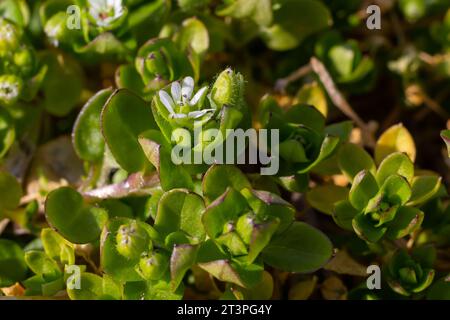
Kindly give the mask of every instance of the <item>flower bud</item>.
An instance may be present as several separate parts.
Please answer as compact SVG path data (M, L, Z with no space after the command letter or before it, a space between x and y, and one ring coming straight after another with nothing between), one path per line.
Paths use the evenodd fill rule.
M165 254L155 251L150 254L145 256L140 259L139 266L143 276L148 280L157 280L161 278L167 270L169 263L169 258Z
M220 73L215 82L213 86L211 91L212 93L211 98L217 105L220 109L224 105L239 107L239 103L243 98L243 94L244 84L243 77L240 73L236 73L228 67L227 69Z
M23 83L22 79L14 75L0 75L0 104L11 105L15 103L19 98L23 87Z
M146 57L145 62L144 80L149 81L153 80L156 77L161 77L162 79L169 80L170 76L170 71L168 66L168 62L163 52L161 50L157 51L153 51Z
M22 34L20 30L14 25L10 23L3 19L0 19L0 58L10 53L18 48L20 44Z
M144 228L139 225L135 220L133 222L121 225L117 231L116 240L117 243L116 246L118 252L125 257L132 260L138 259L143 252L148 249L151 244L148 234Z
M28 48L21 48L15 52L13 57L15 65L19 66L20 72L23 76L30 76L33 71L35 67L35 61L36 63L34 52L32 51Z
M70 36L70 30L66 28L67 19L67 15L63 12L59 12L50 18L45 25L44 30L51 43L55 46L59 46L60 42L69 42L71 37Z

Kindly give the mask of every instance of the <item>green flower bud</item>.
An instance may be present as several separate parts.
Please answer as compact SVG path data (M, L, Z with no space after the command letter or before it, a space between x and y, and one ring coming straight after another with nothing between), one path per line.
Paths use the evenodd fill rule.
M0 19L0 57L3 57L8 54L15 50L19 47L22 35L20 30L14 25L10 23L3 19Z
M56 47L60 45L60 43L68 43L71 39L71 30L67 29L66 25L67 23L67 17L65 12L59 12L53 16L47 21L45 25L44 30L51 43Z
M32 51L28 48L24 48L22 47L14 53L13 59L15 64L20 68L20 72L23 76L27 76L29 75L34 71L36 62L34 52Z
M214 102L220 108L225 105L236 107L240 107L241 100L243 99L244 83L243 76L239 73L235 73L232 69L228 68L220 73L215 82L212 88L211 93L211 97Z
M118 252L125 257L132 260L138 259L143 252L147 250L151 244L147 231L135 221L120 226L117 232L116 239L116 247Z
M142 274L147 280L159 280L163 276L167 269L169 265L169 258L165 254L155 251L150 254L144 256L140 259L139 263L139 267Z
M167 80L170 78L170 71L167 64L168 62L166 57L160 49L159 51L154 51L149 54L145 60L145 68L144 79L147 81L153 80L156 77L160 77ZM148 78L146 77L151 76Z
M23 87L23 83L22 79L14 75L0 75L0 103L6 105L11 105L15 103L19 98Z

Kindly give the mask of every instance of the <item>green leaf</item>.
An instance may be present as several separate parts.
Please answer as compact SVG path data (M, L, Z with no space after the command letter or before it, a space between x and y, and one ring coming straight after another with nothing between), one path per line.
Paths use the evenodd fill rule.
M448 154L449 159L450 157L450 130L442 130L440 136L441 134L441 137L445 143L447 148Z
M235 297L239 300L270 300L273 294L274 285L274 281L270 273L266 271L264 271L261 278L261 281L249 288L244 288L236 286L232 286L232 292Z
M441 185L442 178L437 176L418 176L414 177L411 183L411 189L412 193L410 198L407 204L410 206L415 206L423 203L433 197L438 191Z
M66 239L73 243L88 243L98 239L102 229L108 218L107 212L103 209L85 203L81 194L69 187L62 187L51 192L46 199L45 210L47 221Z
M382 238L387 231L387 227L381 226L383 227L377 227L372 223L371 218L366 215L362 213L358 213L352 221L353 228L359 237L364 240L372 243L376 242Z
M280 224L279 219L275 219L273 220L255 224L252 231L249 246L249 251L247 257L249 263L253 263L258 256L261 251L268 245L278 228Z
M269 30L263 30L263 38L271 49L276 50L286 50L294 48L308 36L324 29L332 24L332 19L331 14L326 6L319 1L311 0L277 0L272 2L275 9L273 13L274 17L274 23Z
M90 273L81 273L80 278L80 288L78 289L74 288L74 289L67 288L67 292L71 300L98 300L102 298L103 292L103 280L100 276Z
M197 54L204 54L208 50L209 46L209 36L208 31L202 21L194 17L193 18L189 18L183 21L181 29L178 36L177 40L183 50L187 49L189 47L193 49Z
M10 148L14 141L16 136L16 132L13 120L6 109L0 107L0 159L5 155Z
M96 162L103 158L105 142L101 130L101 112L104 105L113 92L111 88L101 90L91 97L80 112L74 125L73 134L73 144L76 152L80 158L86 161Z
M410 199L411 195L411 189L406 179L401 176L395 174L388 177L383 184L380 189L384 196L383 200L387 201L390 205L402 205L406 203Z
M330 136L326 136L322 142L321 147L320 145L319 153L316 159L307 165L305 166L301 166L297 172L298 173L305 173L309 171L319 164L321 162L331 156L333 152L336 148L337 147L339 142L339 138L337 137Z
M150 165L144 152L138 141L139 135L145 131L152 129L157 128L149 104L133 93L125 89L118 89L113 93L104 106L102 113L102 126L103 134L110 150L118 164L124 169L129 172L136 172L146 170Z
M43 276L44 280L50 281L54 280L62 276L62 272L56 262L48 257L44 252L40 251L27 251L25 254L25 260L28 266L35 274Z
M413 163L415 161L416 153L416 149L413 138L407 129L400 123L389 128L381 135L377 141L375 148L375 160L377 164L380 164L383 159L390 154L395 152L399 152L406 153L410 158Z
M329 239L321 232L308 224L301 222L294 222L290 228L282 234L272 239L268 246L264 249L262 255L265 262L271 266L289 272L312 272L320 268L331 258L332 252L332 245Z
M178 287L187 271L193 266L197 258L197 254L199 247L198 245L180 244L182 245L175 245L170 259L171 286L174 292Z
M147 158L154 167L155 167L159 174L161 186L166 191L176 188L186 188L192 191L193 187L192 179L188 171L181 165L175 165L171 158L170 147L160 132L155 130L151 130L143 133L139 138L139 142Z
M244 266L237 263L229 261L230 260L217 260L206 262L198 263L199 267L203 269L221 281L227 282L231 283L236 284L242 287L247 288L254 286L256 283L260 282L264 270L262 266L254 264Z
M396 152L389 155L383 160L378 168L376 175L377 182L382 185L387 178L393 174L397 174L404 177L408 182L411 181L414 175L414 166L412 162L409 157L405 154Z
M25 279L27 271L27 266L24 259L24 253L20 246L13 241L4 239L0 239L0 287L7 287L12 285L17 282Z
M427 299L430 300L450 300L450 277L446 276L436 281L430 288L427 293Z
M398 239L410 234L416 230L420 227L424 217L424 213L420 210L416 208L411 207L407 207L401 206L397 211L396 215L394 219L390 224L386 235L392 239Z
M336 223L337 225L346 230L353 230L352 222L353 218L361 211L356 210L351 204L348 200L343 200L336 203L334 208L333 215L333 219Z
M205 236L205 231L202 224L202 214L205 207L202 197L190 191L181 189L174 189L164 194L161 198L159 202L157 214L155 221L155 229L164 236L176 231L181 230L185 232L192 237L194 241L201 241Z
M61 54L44 53L41 58L42 63L48 66L47 74L43 83L42 86L44 97L44 107L46 111L55 116L65 116L80 102L83 85L83 76L82 69L76 61L69 57Z
M297 93L296 97L299 103L306 104L313 106L326 118L328 111L328 107L327 98L323 90L316 81L312 83L303 85Z
M138 94L142 94L144 91L144 84L139 74L136 70L134 65L130 65L126 64L128 65L123 65L119 66L115 74L115 80L116 84L119 89L124 88L132 91Z
M360 211L364 209L372 198L377 194L378 190L378 185L373 175L367 170L363 170L356 175L353 181L352 187L349 193L349 200L353 207Z
M279 224L278 228L277 233L283 232L291 225L294 220L295 212L295 208L288 202L283 199L279 196L270 192L257 190L253 190L243 189L241 192L246 198L249 205L259 218L265 220L268 218L274 218L279 220Z
M371 156L362 148L354 144L348 143L341 147L338 156L338 162L339 166L343 173L347 176L349 180L353 180L357 173L358 173L362 170L367 170L374 174L376 169L375 164Z
M44 228L41 232L41 240L46 254L52 259L67 264L71 265L75 263L75 255L73 245L65 239L55 231L49 228Z
M3 211L8 210L14 210L19 206L22 195L22 188L16 178L9 173L5 171L0 171L0 217Z
M247 178L237 167L230 165L212 165L205 174L202 184L203 193L205 197L207 197L209 201L213 201L219 197L225 192L228 187L231 187L238 191L240 191L245 188L251 189L251 185Z
M207 207L203 213L202 220L204 227L209 237L214 239L223 231L225 224L230 221L234 221L238 218L240 214L244 213L246 209L248 209L247 203L244 197L240 193L233 189L229 188L226 192Z
M305 105L299 104L293 106L289 108L284 117L289 120L290 123L301 124L314 130L314 131L321 132L325 129L325 118L321 112L315 107L310 105Z

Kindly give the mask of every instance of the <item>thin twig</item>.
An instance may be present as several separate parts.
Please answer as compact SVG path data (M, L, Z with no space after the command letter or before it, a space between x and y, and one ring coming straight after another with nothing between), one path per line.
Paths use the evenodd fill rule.
M370 125L366 124L352 108L348 102L343 96L337 88L332 78L326 68L321 61L314 57L312 57L310 63L314 72L318 75L332 102L348 117L355 122L357 126L361 128L365 144L372 148L375 144L375 141L373 137L373 129Z
M277 92L284 93L287 86L291 83L305 76L312 71L311 65L308 62L308 64L301 67L286 77L281 79L277 80L275 85L275 89Z

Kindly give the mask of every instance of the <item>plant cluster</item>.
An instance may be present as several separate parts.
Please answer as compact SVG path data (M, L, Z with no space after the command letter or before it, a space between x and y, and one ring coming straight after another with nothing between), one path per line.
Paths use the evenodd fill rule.
M381 31L366 28L366 1L288 0L40 0L2 0L0 10L0 295L22 298L121 299L422 299L450 299L450 209L447 190L450 152L450 129L440 133L449 150L448 158L436 127L443 128L450 112L448 101L450 70L450 13L447 0L415 0L379 1ZM265 144L254 145L251 139L233 149L221 149L233 139L232 130L277 131ZM260 174L266 163L240 161L252 147L280 161L275 175ZM201 152L222 150L234 163L193 160ZM380 286L373 290L366 281L370 266L380 266ZM173 161L175 151L192 150L184 162Z

